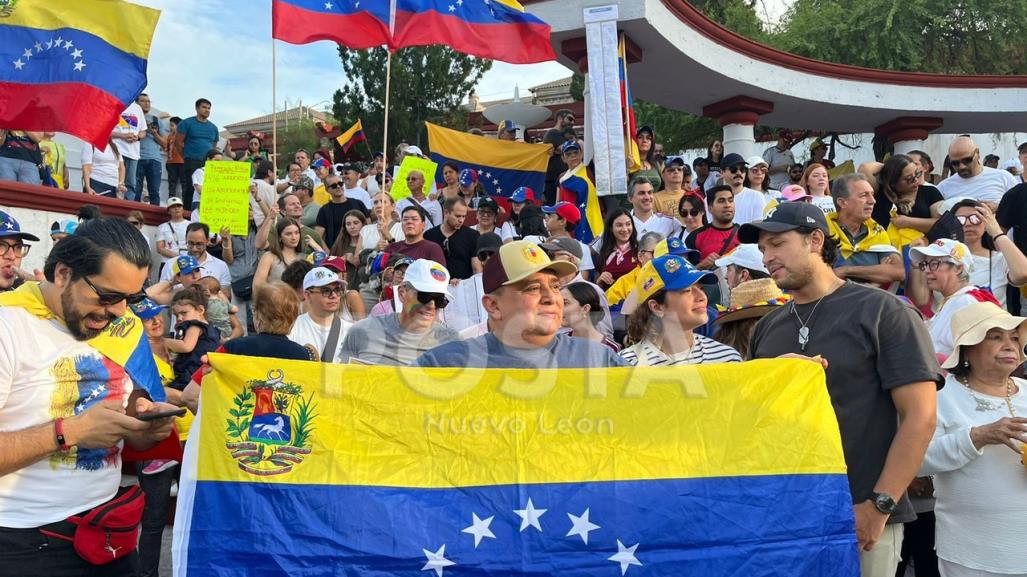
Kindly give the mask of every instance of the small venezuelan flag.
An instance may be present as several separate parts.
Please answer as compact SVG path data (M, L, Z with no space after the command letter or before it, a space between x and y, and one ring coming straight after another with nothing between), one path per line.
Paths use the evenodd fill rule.
M561 176L559 183L559 194L560 200L572 203L579 208L582 218L575 232L576 238L586 244L601 236L604 230L604 226L601 209L596 189L588 174L587 169L583 163L574 170Z
M122 111L140 94L147 84L147 59L160 11L119 0L0 0L0 125L21 130L66 132L80 137L98 147L103 148Z
M183 465L173 541L174 565L177 577L292 575L594 577L787 575L793 577L857 577L860 571L852 506L838 426L820 367L802 360L772 360L699 366L563 370L431 369L325 364L212 354L213 373L204 379L200 415L192 427Z
M350 127L347 131L340 135L336 140L342 149L344 153L348 153L355 144L366 141L366 136L363 130L361 121L358 119L356 123Z
M529 13L516 0L398 0L396 7L395 32L392 46L395 50L401 47L443 44L465 54L517 64L535 63L557 59L550 42L551 26Z

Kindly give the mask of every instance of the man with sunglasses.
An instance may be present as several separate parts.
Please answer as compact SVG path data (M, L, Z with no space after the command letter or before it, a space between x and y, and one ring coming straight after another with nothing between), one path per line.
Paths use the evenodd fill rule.
M15 290L24 282L19 272L23 257L29 253L31 245L25 244L26 240L39 242L39 238L29 233L22 231L18 221L5 212L0 211L0 292Z
M400 366L409 364L426 351L437 346L458 339L458 333L438 322L439 312L449 304L449 272L439 263L425 259L417 259L406 270L403 283L397 288L398 312L387 315L369 317L353 325L346 336L340 352L342 362L356 361L367 364Z
M741 155L732 153L725 156L722 162L724 184L731 187L734 198L735 211L734 218L734 223L738 225L746 224L763 218L763 210L767 202L766 198L763 193L744 186L745 179L747 175L748 165Z
M441 203L430 201L424 189L425 185L425 177L420 171L412 170L406 175L406 183L411 195L398 201L396 205L396 210L401 214L405 211L407 207L414 206L418 207L427 214L427 226L430 228L442 223L444 217Z
M101 218L82 224L76 232L53 248L45 263L45 282L28 284L0 296L0 447L0 573L23 576L136 576L137 555L134 551L98 568L80 558L71 542L43 536L39 529L65 535L74 533L74 526L66 520L110 501L118 493L121 476L121 452L125 442L143 451L169 435L172 425L170 417L147 422L134 418L138 414L168 410L175 407L143 397L143 388L164 394L155 370L139 372L133 363L126 367L114 359L121 357L110 347L139 341L143 334L139 319L128 313L128 305L143 300L142 288L151 264L151 251L139 232L122 219ZM117 321L118 331L106 330ZM107 339L93 339L103 333Z
M552 155L549 160L546 172L546 177L544 193L545 202L548 206L555 204L559 187L559 176L568 169L562 158L561 148L566 140L564 133L568 129L572 129L576 119L573 111L566 109L556 110L554 126L547 131L543 137L542 143L552 145Z
M327 176L324 182L325 187L330 196L330 201L320 208L315 223L314 229L324 240L327 247L331 247L335 242L339 234L344 230L345 216L350 210L358 210L368 217L369 213L367 208L362 201L347 198L345 194L345 184L339 176L333 174Z
M1017 185L1017 179L1007 171L986 167L981 162L980 151L973 139L968 136L958 136L948 148L949 161L953 174L938 184L938 188L946 200L961 198L969 198L986 203L992 211L996 210L1005 193Z
M342 345L346 335L353 324L342 319L339 313L346 288L338 274L326 267L316 267L309 271L303 279L304 300L306 312L298 317L287 338L317 353L321 362L340 362L343 356ZM329 351L328 343L335 343Z

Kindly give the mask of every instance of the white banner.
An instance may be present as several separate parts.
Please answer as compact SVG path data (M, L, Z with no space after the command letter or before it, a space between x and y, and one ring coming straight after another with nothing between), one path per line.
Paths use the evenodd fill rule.
M618 64L618 50L617 11L616 6L603 6L584 9L588 63L586 110L587 119L586 136L587 147L586 158L591 157L595 164L595 184L598 196L627 193L626 162L623 137Z

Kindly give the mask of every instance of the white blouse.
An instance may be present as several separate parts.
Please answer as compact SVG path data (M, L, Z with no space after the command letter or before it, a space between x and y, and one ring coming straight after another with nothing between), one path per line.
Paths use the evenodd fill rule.
M939 558L973 569L1004 574L1027 574L1027 470L1021 462L1021 456L1004 445L988 445L977 451L970 438L970 428L992 423L1010 414L1004 398L973 392L950 375L938 395L936 428L919 475L934 475L937 554ZM1013 378L1019 390L1011 399L1016 415L1027 416L1027 381ZM991 408L980 410L974 396L990 403Z

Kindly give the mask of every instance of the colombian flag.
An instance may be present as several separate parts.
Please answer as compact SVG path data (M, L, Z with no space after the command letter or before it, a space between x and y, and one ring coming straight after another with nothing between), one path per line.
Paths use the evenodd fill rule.
M852 506L838 427L821 369L813 363L788 360L680 367L545 370L429 369L325 364L216 355L210 355L215 371L204 380L200 412L187 445L174 532L174 565L177 577L224 575L497 576L709 575L714 576L788 575L801 577L858 576L860 571Z
M440 166L447 161L454 161L461 169L472 168L478 171L480 183L488 194L494 198L509 211L508 199L518 187L530 187L538 196L544 188L546 170L551 149L550 145L510 142L479 136L426 123L428 134L430 158ZM437 185L443 186L441 172L435 176Z
M389 44L389 1L383 0L272 0L272 37L293 44L306 44L321 40L328 40L353 49L364 49Z
M0 0L0 125L14 129L37 131L60 131L74 134L100 148L105 147L112 130L119 121L121 112L141 93L147 83L147 59L159 11L119 0Z
M518 64L542 62L556 59L550 40L551 27L528 12L515 0L398 0L396 7L395 33L392 47L396 49L404 47L441 44L463 53L483 58Z
M622 110L625 138L625 153L630 163L628 173L636 172L642 168L640 155L635 137L637 128L631 92L627 74L627 64L625 38L622 33L619 38L618 66L619 74Z
M575 232L576 238L586 244L601 236L604 229L604 225L600 205L595 187L588 175L587 169L584 164L580 164L574 171L561 176L559 183L559 200L569 202L577 206L582 215L582 219Z
M338 144L342 147L344 153L348 153L353 146L360 142L366 141L366 136L362 128L361 121L358 119L356 123L336 139Z

